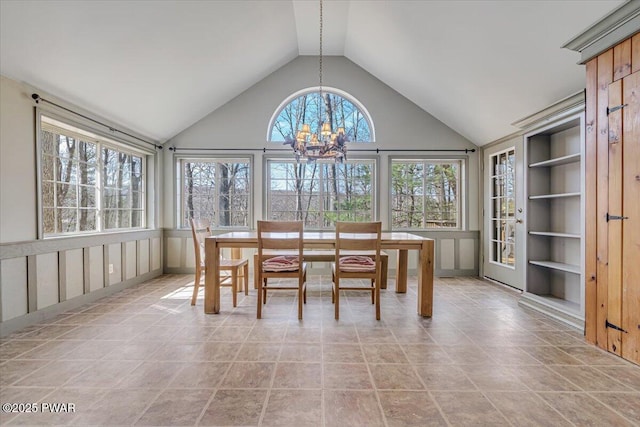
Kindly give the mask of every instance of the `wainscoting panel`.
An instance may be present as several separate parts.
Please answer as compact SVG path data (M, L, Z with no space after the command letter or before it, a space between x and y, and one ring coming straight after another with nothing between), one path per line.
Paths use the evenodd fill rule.
M137 241L138 247L138 253L137 251L138 258L137 262L138 266L137 275L145 274L149 272L149 267L150 263L149 256L149 251L150 243L148 239L146 239Z
M125 256L123 257L125 260L125 268L123 269L125 273L124 278L126 281L136 276L137 270L137 241L130 241L123 243Z
M476 269L477 263L478 254L476 250L476 243L478 242L473 239L463 238L458 240L459 248L458 252L459 254L459 268L463 270L472 270Z
M95 246L88 248L89 258L88 266L89 272L88 276L89 284L88 288L90 292L104 288L105 284L104 275L104 253L103 246Z
M61 258L64 257L64 263L60 262L60 268L64 271L64 275L61 279L61 281L64 285L65 293L64 298L59 298L62 300L68 300L84 294L84 270L83 249L75 249L66 251L60 253Z
M162 239L160 237L151 239L150 257L151 259L151 271L156 271L162 267L162 257L161 245Z
M36 306L38 310L59 303L59 283L58 260L58 252L55 253L35 255L36 269Z
M28 312L27 281L27 257L20 257L18 258L5 259L0 261L0 282L1 320L4 321L16 317L24 315Z
M162 248L162 230L150 230L105 235L76 237L4 244L0 245L0 336L5 336L16 330L47 319L74 308L162 274L161 266Z
M117 243L115 244L110 244L108 247L108 258L107 262L105 262L107 270L108 278L109 278L108 283L109 286L113 285L122 281L122 243Z
M169 237L165 239L166 246L166 268L181 268L181 260L183 257L182 248L183 244L183 240L186 240L186 235L184 238L176 237Z
M455 239L441 239L439 247L440 247L439 256L441 269L452 270L455 268Z

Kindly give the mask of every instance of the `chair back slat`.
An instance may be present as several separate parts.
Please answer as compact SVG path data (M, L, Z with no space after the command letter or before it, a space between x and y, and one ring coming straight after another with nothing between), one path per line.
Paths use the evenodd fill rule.
M262 250L269 249L298 249L301 258L303 249L303 221L258 221L258 249L260 258L262 254Z
M205 219L197 219L191 218L190 221L194 246L195 258L196 266L204 266L205 258L204 243L206 237L211 235L211 230L209 221Z
M353 222L336 222L336 256L340 256L340 253L345 250L373 250L377 251L377 258L379 258L381 233L381 222L369 222L365 223Z

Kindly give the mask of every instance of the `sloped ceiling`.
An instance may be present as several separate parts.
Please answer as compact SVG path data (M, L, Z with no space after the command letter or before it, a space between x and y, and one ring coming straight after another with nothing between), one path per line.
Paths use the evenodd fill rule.
M319 3L315 1L150 1L0 1L0 74L39 88L161 143L204 117L297 56L319 54ZM343 55L479 146L514 132L510 123L584 88L584 67L576 65L580 56L559 46L625 2L621 0L406 1L400 0L323 0L324 27L323 48L324 55Z

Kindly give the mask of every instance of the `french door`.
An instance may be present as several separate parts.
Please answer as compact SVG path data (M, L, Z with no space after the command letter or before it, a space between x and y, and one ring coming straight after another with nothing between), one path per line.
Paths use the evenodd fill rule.
M484 151L484 209L483 268L484 276L521 290L524 290L524 251L525 233L523 221L524 217L523 155L522 154L523 142L521 138L517 141L512 140L493 146Z

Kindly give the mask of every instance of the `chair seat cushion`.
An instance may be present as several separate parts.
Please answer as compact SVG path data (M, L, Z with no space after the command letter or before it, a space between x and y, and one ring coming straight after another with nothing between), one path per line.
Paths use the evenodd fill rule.
M271 272L290 271L295 271L299 269L299 260L297 256L277 256L263 261L262 265L263 271Z
M351 256L345 256L340 258L339 263L339 267L341 271L362 272L368 272L375 271L376 265L375 261L369 257L365 256L358 256L355 255Z

